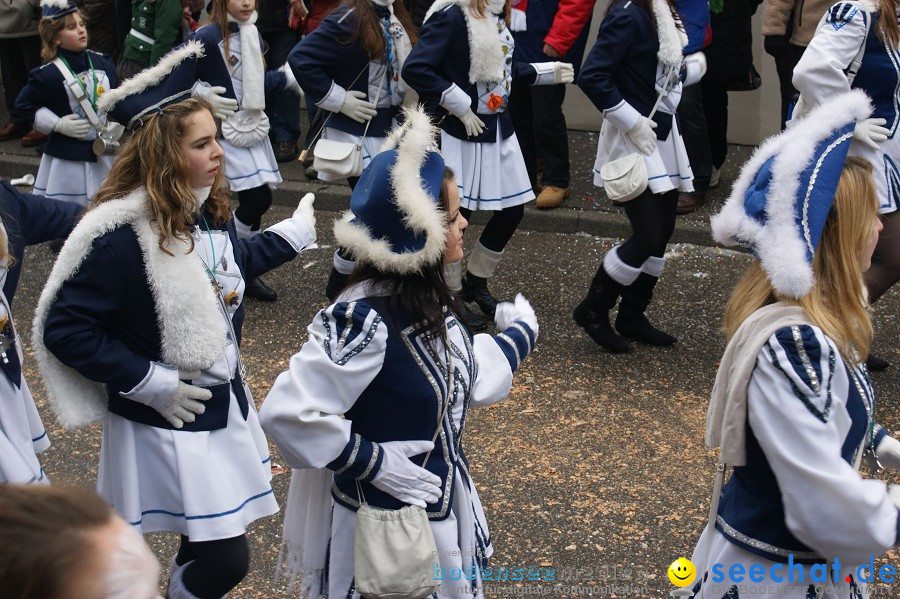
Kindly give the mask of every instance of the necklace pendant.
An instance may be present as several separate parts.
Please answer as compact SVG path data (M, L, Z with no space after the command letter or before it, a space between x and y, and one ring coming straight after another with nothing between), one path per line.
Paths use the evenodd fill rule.
M222 260L223 266L223 271L226 272L228 271L228 263L227 258L223 256Z
M213 289L217 294L221 294L223 287L219 284L217 280L213 279L212 278L211 283Z

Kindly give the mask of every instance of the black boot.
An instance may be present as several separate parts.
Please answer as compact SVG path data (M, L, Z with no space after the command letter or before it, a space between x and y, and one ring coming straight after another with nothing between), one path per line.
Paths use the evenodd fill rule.
M346 286L349 279L349 275L340 273L333 266L326 286L325 295L329 301L334 302L337 297Z
M870 353L866 359L867 370L871 372L878 372L886 370L890 365L888 361L880 357Z
M277 295L276 291L269 287L259 276L245 283L245 295L260 301L269 302L275 301L277 299Z
M460 317L472 333L479 333L487 331L487 324L483 316L480 315L471 310L464 302L458 300L458 309Z
M622 353L630 351L630 344L613 330L609 322L608 312L615 305L623 286L612 279L601 265L590 285L587 296L575 309L573 313L573 318L576 323L581 326L594 342L613 353Z
M487 279L476 276L470 273L466 273L463 277L462 282L462 297L464 301L476 303L484 314L491 319L494 318L497 302L488 289L487 284Z
M654 327L645 316L645 312L652 299L653 291L659 279L645 273L641 273L632 285L623 288L618 314L615 323L616 330L624 336L653 346L670 346L676 342L677 338Z

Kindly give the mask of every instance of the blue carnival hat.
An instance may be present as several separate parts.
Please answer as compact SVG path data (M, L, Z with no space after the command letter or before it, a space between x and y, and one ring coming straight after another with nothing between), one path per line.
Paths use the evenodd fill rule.
M404 109L404 124L390 135L381 153L375 156L364 171L351 195L350 210L339 220L335 221L334 230L338 244L348 249L356 259L371 263L379 270L403 275L421 271L424 266L439 261L444 251L447 226L443 212L438 203L444 174L444 160L436 150L435 142L437 130L420 105Z
M103 94L97 105L101 111L105 111L110 119L120 123L129 129L141 126L143 117L153 113L161 113L164 107L189 98L192 94L192 88L196 81L196 70L197 62L204 54L202 43L196 40L192 40L172 50L162 57L157 64L124 81L121 85Z
M872 111L869 99L862 91L850 91L821 104L781 133L766 140L744 166L722 210L711 219L714 240L726 245L744 244L757 256L775 290L788 297L799 298L807 294L815 283L812 267L813 256L829 213L857 123L869 117Z
M40 5L42 18L57 19L72 13L77 12L78 8L74 1L70 0L41 0Z

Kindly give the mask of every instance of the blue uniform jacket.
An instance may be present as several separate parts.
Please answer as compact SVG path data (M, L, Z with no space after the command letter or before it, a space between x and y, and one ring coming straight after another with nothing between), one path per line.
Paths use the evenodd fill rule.
M81 207L70 202L60 201L18 191L7 181L0 183L0 215L8 237L7 241L9 254L14 261L7 273L3 288L3 293L11 307L23 265L25 247L65 237L72 229ZM8 363L0 362L0 368L17 388L21 380L21 368L16 351L7 351ZM14 329L13 336L18 335Z
M138 402L121 397L120 393L130 391L148 375L149 362L161 361L161 337L154 299L145 275L142 252L133 229L124 225L95 239L92 249L77 272L63 284L46 320L44 331L44 344L59 360L85 377L106 384L109 411L133 421L164 429L173 428L156 410ZM244 278L250 280L294 258L296 254L290 243L275 233L265 232L249 240L238 240L232 219L225 225L215 228L228 231L238 265ZM229 383L210 388L213 394L206 404L206 412L180 429L188 431L225 429L230 404ZM230 384L246 417L247 401L238 372ZM232 323L239 344L244 313L242 304L233 316ZM197 285L206 285L209 281L198 281Z
M240 101L236 96L232 82L232 78L222 54L219 45L223 38L218 26L214 24L209 24L192 33L188 40L199 40L204 46L204 55L198 62L196 73L197 79L204 81L212 86L220 86L225 88L227 97ZM264 87L266 98L285 90L287 81L284 73L274 70L267 70L264 77ZM239 26L235 23L229 23L229 29L231 33L238 33ZM261 47L265 47L261 37L260 38ZM232 45L236 45L236 40L232 40Z
M650 15L637 5L627 0L618 0L609 10L600 26L597 41L587 57L577 81L578 85L598 109L602 111L616 107L624 100L644 116L649 116L658 96L655 86L658 58L659 41ZM653 119L658 125L656 133L659 140L667 139L671 126L671 115L658 111Z
M438 104L443 94L454 83L470 96L472 110L476 111L478 104L476 84L469 82L470 58L470 48L465 18L459 6L450 6L431 15L422 28L419 39L407 58L403 68L402 77L417 92L431 114L440 120L442 129L457 139L473 142L496 142L498 126L503 139L507 138L514 133L512 121L507 111L498 113L478 115L485 125L484 131L478 137L468 137L461 121ZM511 68L513 78L532 85L536 78L536 71L528 63L513 60Z
M73 114L63 75L54 64L48 63L31 71L28 82L20 92L16 100L15 107L23 115L23 119L32 122L38 109L46 107L60 117ZM87 162L96 162L96 157L92 150L92 140L79 140L51 131L44 146L44 153L52 157L68 160ZM105 55L89 50L81 52L70 52L59 48L59 55L65 57L72 69L77 73L89 72L88 55L99 78L102 71L110 81L110 88L116 87L118 82L114 64L110 58Z
M304 37L289 54L287 61L304 93L318 105L327 96L335 84L348 91L353 90L367 93L366 100L372 102L374 98L369 97L369 57L360 45L345 42L355 33L357 18L354 10L343 7L337 9L323 20L315 30ZM392 129L392 119L399 115L398 107L379 107L366 136L383 137ZM327 126L353 135L362 136L367 123L360 123L340 113L329 113L325 115L328 119ZM377 16L382 19L389 17L387 8L372 4Z

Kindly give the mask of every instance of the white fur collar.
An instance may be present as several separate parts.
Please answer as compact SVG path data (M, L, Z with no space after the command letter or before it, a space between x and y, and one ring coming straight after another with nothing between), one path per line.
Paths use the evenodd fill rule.
M666 0L652 0L652 8L655 19L659 41L658 60L665 65L673 67L680 65L683 59L683 50L687 43L687 37L680 20L675 18Z
M437 0L431 7L425 17L426 22L433 13L451 6L457 6L461 9L466 21L470 54L469 83L496 81L501 81L504 76L503 62L504 58L501 46L499 33L493 14L480 18L472 12L469 0Z
M59 423L66 427L79 427L101 420L106 414L107 396L102 384L89 380L58 360L43 344L44 327L50 308L57 298L61 286L77 272L91 250L95 239L121 226L131 226L135 231L141 250L146 275L156 308L156 320L160 330L162 362L185 370L203 370L209 368L224 352L226 330L219 305L199 257L192 252L186 253L190 246L185 240L174 240L165 247L174 255L168 255L158 248L158 230L150 221L145 188L140 188L120 199L109 201L87 212L68 238L55 263L37 306L33 330L34 349L42 376Z

